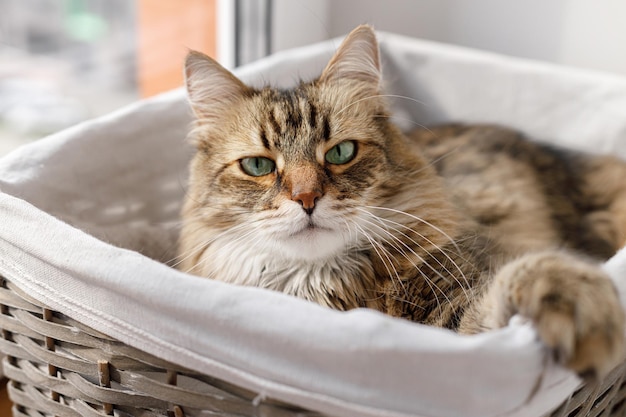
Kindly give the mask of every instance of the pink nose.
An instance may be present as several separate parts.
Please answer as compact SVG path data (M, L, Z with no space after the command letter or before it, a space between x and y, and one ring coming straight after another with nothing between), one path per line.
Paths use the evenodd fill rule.
M321 192L317 191L309 191L303 192L293 193L291 199L296 202L300 203L305 211L309 214L311 214L315 208L315 204L318 199L322 197Z

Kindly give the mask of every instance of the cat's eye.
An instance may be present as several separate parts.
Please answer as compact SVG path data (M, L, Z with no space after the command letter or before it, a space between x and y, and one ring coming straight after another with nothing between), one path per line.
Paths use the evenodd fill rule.
M325 158L326 162L337 165L345 164L351 161L354 157L356 153L356 145L354 141L343 141L332 148L326 153Z
M248 158L244 158L240 161L240 165L243 171L247 174L251 176L258 177L262 176L267 175L273 172L275 168L275 163L270 159L263 157L250 157Z

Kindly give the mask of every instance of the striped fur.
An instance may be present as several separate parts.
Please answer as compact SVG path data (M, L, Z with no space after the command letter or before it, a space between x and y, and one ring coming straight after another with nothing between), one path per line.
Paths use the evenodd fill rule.
M532 143L515 132L499 127L454 125L418 130L407 138L391 123L382 91L377 43L371 28L362 25L349 35L318 79L287 90L249 88L209 58L193 51L186 62L187 88L198 121L190 136L199 150L191 163L189 192L184 206L178 267L187 272L223 281L277 290L340 310L367 307L422 323L473 333L503 326L513 314L522 314L535 322L542 340L561 355L563 363L581 373L605 374L622 356L624 318L613 285L591 258L605 259L626 242L626 165L616 159L572 154ZM242 165L247 158L266 158L275 168L269 173L253 177ZM327 161L326 154L347 140L355 155L336 165ZM576 253L587 253L588 261Z

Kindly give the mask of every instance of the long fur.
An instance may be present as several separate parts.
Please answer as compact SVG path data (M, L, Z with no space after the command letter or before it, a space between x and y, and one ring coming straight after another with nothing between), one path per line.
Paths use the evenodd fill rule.
M614 158L585 156L542 146L502 127L452 125L417 130L407 137L391 123L381 84L379 54L374 32L365 25L351 32L318 79L287 90L249 88L213 60L195 51L188 56L185 72L190 101L198 119L190 137L199 149L190 167L190 186L184 208L178 267L185 271L218 280L276 290L339 310L366 307L418 322L473 333L503 326L513 314L523 314L534 322L544 343L559 353L563 363L578 372L603 375L622 357L624 316L613 286L595 262L612 254L626 242L626 165ZM264 157L274 170L256 176L246 170L242 162ZM339 163L329 162L328 153L347 143L354 152Z

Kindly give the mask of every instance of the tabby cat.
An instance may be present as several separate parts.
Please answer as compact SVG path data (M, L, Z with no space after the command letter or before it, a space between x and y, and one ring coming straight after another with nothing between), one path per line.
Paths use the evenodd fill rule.
M190 135L198 150L191 164L189 190L183 210L183 227L180 239L180 270L232 283L277 290L339 310L368 307L394 316L470 334L504 326L513 315L520 314L533 321L540 337L562 363L580 374L603 376L624 357L624 315L613 284L598 265L626 243L626 165L611 157L592 157L559 150L525 140L520 134L502 127L454 125L418 130L405 137L392 123L382 90L378 43L370 26L359 26L345 39L319 78L287 90L248 87L209 57L194 51L187 56L185 71L188 96L198 122Z

